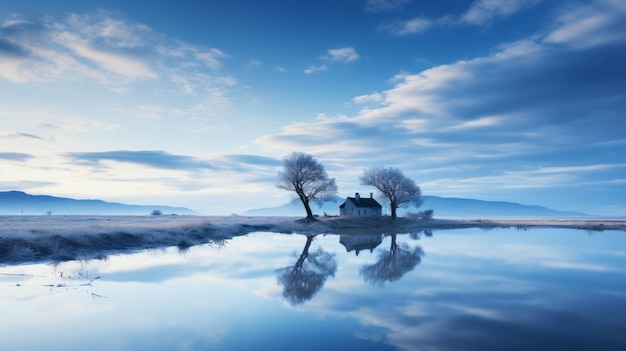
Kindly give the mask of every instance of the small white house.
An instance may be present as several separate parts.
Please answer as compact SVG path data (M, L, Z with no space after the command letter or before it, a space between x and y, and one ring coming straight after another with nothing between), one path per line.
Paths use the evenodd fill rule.
M373 194L371 192L369 198L361 198L358 192L353 199L353 197L347 197L344 203L339 206L340 214L342 216L382 216L382 206L373 198Z
M357 257L361 251L368 250L371 254L375 248L379 246L382 242L383 238L383 234L367 235L340 235L340 243L343 244L347 252L354 251Z

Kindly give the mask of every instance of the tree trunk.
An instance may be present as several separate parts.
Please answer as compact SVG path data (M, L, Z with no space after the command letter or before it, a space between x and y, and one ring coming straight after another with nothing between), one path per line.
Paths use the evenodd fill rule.
M392 220L395 220L397 216L396 212L397 206L396 207L395 203L391 203L390 205L391 209L391 216Z
M396 240L397 234L393 234L392 233L391 238L390 255L395 255L397 250L397 244Z
M301 269L303 264L305 260L308 256L308 252L311 245L312 241L315 236L311 236L307 236L307 241L303 250L298 260L294 266L293 272L295 273Z
M305 218L309 219L314 220L315 218L310 207L309 202L309 201L303 198L301 198L303 204L307 213L307 217Z

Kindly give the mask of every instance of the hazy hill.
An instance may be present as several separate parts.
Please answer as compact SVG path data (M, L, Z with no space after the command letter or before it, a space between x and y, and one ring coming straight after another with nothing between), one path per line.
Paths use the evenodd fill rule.
M430 209L434 209L434 216L439 218L446 217L480 217L484 218L493 217L581 217L590 215L582 213L556 210L534 205L526 205L512 202L496 201L486 201L473 199L455 198L447 198L435 196L423 196L424 202L420 208L398 209L398 215ZM288 203L278 207L254 209L246 211L241 215L256 216L305 216L306 212L300 201ZM336 202L325 202L321 208L312 202L311 207L314 213L321 215L325 213L329 215L338 215L340 206L346 199L337 197ZM379 199L379 201L383 206L383 214L390 212Z
M158 205L132 205L119 203L107 202L100 200L81 200L43 195L32 195L19 191L10 191L6 192L0 192L0 214L7 215L25 214L32 215L42 215L50 211L54 214L91 214L114 215L148 215L157 210L165 214L193 215L197 213L187 208L181 207L174 207Z

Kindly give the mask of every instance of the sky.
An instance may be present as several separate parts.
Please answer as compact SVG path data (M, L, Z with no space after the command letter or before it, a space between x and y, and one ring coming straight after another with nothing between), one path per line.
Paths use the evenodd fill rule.
M185 206L206 215L229 215L250 209L282 205L294 196L275 187L283 157L295 151L312 154L337 182L340 197L374 191L358 184L364 168L378 166L399 168L419 185L424 195L510 201L609 216L626 216L626 2L619 0L558 1L538 0L327 0L305 1L273 0L139 1L23 0L0 2L0 191L19 190L28 193L149 205Z

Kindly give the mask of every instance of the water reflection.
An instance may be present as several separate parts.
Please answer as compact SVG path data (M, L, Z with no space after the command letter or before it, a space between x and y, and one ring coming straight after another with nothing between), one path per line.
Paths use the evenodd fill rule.
M351 252L354 251L356 256L358 256L361 250L369 250L371 254L372 251L382 243L383 238L383 234L365 235L348 235L344 234L340 236L340 243L345 247L347 252Z
M374 285L383 285L387 282L393 282L399 280L407 273L413 270L420 262L424 252L420 246L411 247L406 242L398 243L396 233L386 235L382 234L354 235L339 235L339 243L345 247L347 252L354 252L357 257L362 250L369 250L371 254L383 241L384 237L390 237L390 246L388 250L379 250L377 263L361 266L359 273L367 283ZM335 275L337 268L336 254L325 251L320 247L315 252L308 252L315 236L308 236L301 254L293 265L281 268L275 270L278 284L283 287L282 296L292 305L300 305L312 299L323 287L328 278ZM410 235L411 239L419 239L421 232L417 232ZM423 232L427 236L432 236L431 230L427 230Z
M90 274L90 268L94 262L103 262L100 260L76 260L78 261L55 262L48 264L37 264L29 266L5 266L0 273L0 282L7 281L6 287L16 288L6 294L0 295L0 298L13 299L21 300L21 295L33 297L36 296L45 296L51 294L80 294L85 293L94 298L108 298L98 292L97 282L101 279L101 275L97 275Z
M377 285L384 285L385 282L391 282L399 280L407 273L412 270L421 262L421 257L425 254L420 246L416 246L412 248L405 242L397 244L397 234L391 234L391 244L389 250L381 250L378 257L378 261L374 264L369 265L365 265L360 268L360 273L366 282Z
M283 286L283 296L291 305L300 305L314 297L317 292L322 288L328 277L334 276L337 269L336 254L325 251L320 247L315 252L309 252L311 244L315 236L307 236L306 244L294 265L281 268L276 270L276 274L278 283Z
M107 260L75 261L52 265L0 266L0 308L8 318L0 321L0 350L39 349L76 350L87 344L92 351L109 350L315 350L338 349L419 351L424 350L625 350L626 306L626 236L621 232L607 232L591 238L584 233L558 229L533 229L522 233L513 228L488 231L477 229L439 231L430 239L427 232L379 236L291 235L261 232L228 240L228 244L217 248L210 245L194 246L182 253L175 246L167 250L112 256Z

